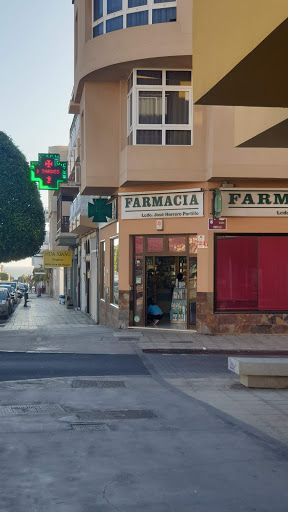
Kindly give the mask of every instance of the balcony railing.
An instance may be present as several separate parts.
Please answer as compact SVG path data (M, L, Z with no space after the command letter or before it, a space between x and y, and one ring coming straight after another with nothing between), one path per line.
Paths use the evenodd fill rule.
M68 149L68 154L69 156L74 147L76 143L77 138L79 134L80 128L80 118L79 114L75 114L72 121L70 129L70 137Z
M64 233L69 233L69 226L70 220L69 216L62 216L57 222L57 234Z

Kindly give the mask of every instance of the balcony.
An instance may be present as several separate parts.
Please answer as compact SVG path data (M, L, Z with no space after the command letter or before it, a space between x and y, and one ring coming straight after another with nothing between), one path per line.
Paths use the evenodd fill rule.
M71 98L69 104L69 108L68 110L70 114L79 114L80 110L80 105L74 101L74 88L72 91Z
M74 114L73 120L71 124L70 131L70 137L68 149L68 158L76 144L77 138L79 137L80 131L80 116L76 114L75 116Z
M57 222L57 235L59 235L61 233L69 233L69 224L70 224L69 220L69 216L62 216Z
M76 240L77 236L69 233L69 225L70 215L69 217L70 209L70 205L73 197L67 196L59 196L57 203L57 226L56 245L63 247L71 247L76 245Z
M92 202L95 196L90 196L78 195L74 200L70 206L70 233L76 234L80 234L82 235L96 228L97 224L87 217L88 211L88 202Z

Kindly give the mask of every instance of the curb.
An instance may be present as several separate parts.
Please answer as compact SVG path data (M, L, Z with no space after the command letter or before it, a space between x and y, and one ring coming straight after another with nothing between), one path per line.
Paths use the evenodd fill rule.
M160 349L154 348L156 349L142 349L142 352L148 354L193 354L197 355L202 354L202 355L211 354L234 355L238 355L242 354L245 355L268 356L288 356L288 350L275 350L239 349L209 349L204 348L200 349L178 349L174 348Z

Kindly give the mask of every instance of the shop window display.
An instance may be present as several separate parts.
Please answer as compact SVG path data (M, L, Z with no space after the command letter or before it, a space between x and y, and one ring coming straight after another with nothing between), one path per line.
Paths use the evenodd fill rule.
M173 293L171 306L170 317L170 323L181 323L187 321L187 290L186 283L183 279L183 275L182 272L178 272L176 280L175 285L173 289Z
M184 237L169 237L168 243L169 245L169 252L185 253L186 249L186 238Z
M118 306L119 304L119 238L113 238L115 239L111 239L111 303Z
M133 296L133 325L144 325L152 326L151 311L151 304L159 307L163 315L157 319L157 328L170 328L185 329L196 324L197 262L197 249L194 243L196 239L195 235L172 235L152 236L143 236L135 236L133 241L134 253Z
M105 241L101 241L100 244L100 298L103 299L105 298Z

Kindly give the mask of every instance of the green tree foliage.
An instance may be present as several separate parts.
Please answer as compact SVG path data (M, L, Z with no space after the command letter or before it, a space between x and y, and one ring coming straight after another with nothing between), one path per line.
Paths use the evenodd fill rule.
M9 276L8 274L4 272L0 272L0 281L9 281Z
M30 181L29 165L21 151L15 146L13 142L5 133L0 131L0 261L6 262L13 260L18 260L37 254L44 240L45 234L45 216L39 192L35 183Z
M23 283L27 283L29 280L28 276L24 274L22 274L18 279L19 282Z

